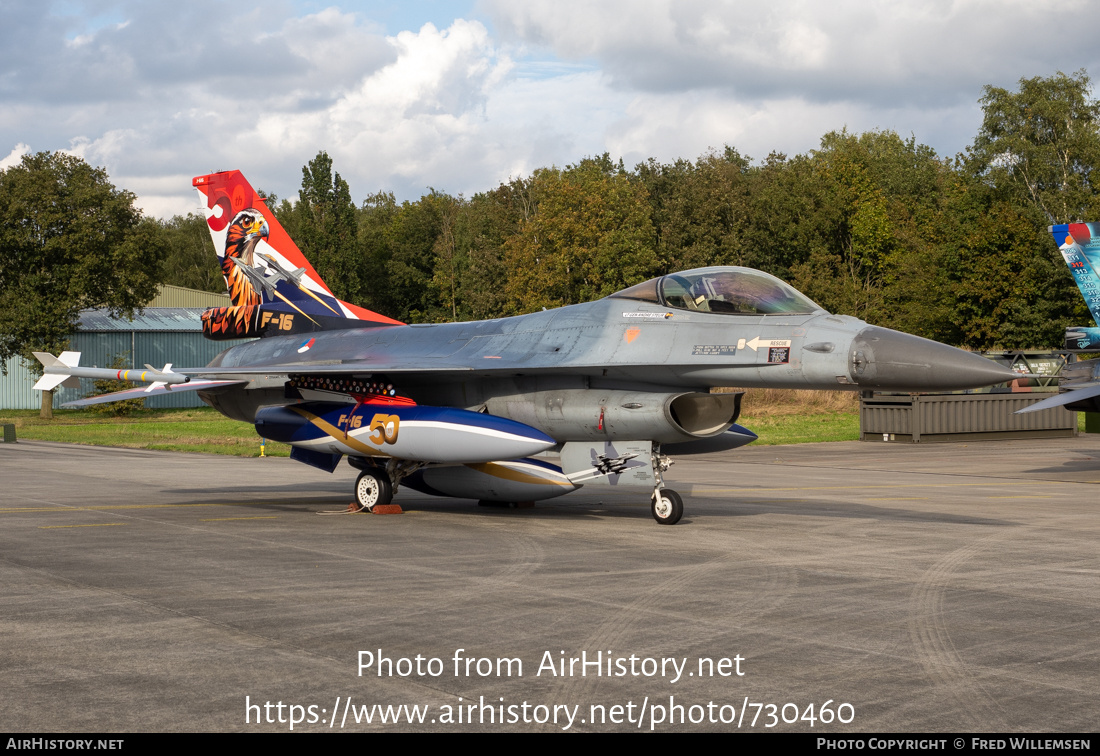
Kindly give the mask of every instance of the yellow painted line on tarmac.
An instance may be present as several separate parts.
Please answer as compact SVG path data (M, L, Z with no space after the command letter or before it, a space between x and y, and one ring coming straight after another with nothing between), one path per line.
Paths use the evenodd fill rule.
M1017 495L1015 496L990 496L984 498L993 499L1048 499L1053 498L1057 495Z
M200 522L231 521L242 520L276 519L279 517L277 516L257 516L255 517L245 517L223 518L208 518L200 519Z
M127 523L99 523L97 524L62 525L54 526L39 526L40 529L76 528L91 527L121 526Z

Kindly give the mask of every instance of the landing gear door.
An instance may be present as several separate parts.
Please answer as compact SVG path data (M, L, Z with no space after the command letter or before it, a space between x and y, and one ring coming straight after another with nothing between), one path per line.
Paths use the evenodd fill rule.
M603 485L654 488L656 483L652 462L652 441L601 441L597 442L566 442L560 452L562 472L576 485Z

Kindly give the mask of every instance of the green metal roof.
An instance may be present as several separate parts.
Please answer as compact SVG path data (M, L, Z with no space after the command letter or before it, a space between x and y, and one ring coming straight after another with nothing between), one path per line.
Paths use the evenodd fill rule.
M159 308L179 307L192 308L203 308L223 306L231 304L228 292L215 293L170 285L161 285L158 289L158 294L145 306Z
M78 331L83 332L155 331L168 332L202 332L201 320L202 308L175 308L146 308L143 314L136 315L132 320L111 317L108 311L99 309L84 310L80 313Z

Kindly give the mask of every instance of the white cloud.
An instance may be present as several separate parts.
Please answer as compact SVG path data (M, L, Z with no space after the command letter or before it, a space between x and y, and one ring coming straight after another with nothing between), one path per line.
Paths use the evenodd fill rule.
M606 0L597 4L583 0L482 1L481 5L506 37L527 44L544 46L569 59L595 59L619 87L651 91L679 91L710 88L753 99L796 96L819 101L851 100L889 107L908 101L976 96L983 84L1011 85L1021 76L1049 75L1061 67L1068 72L1098 62L1100 50L1095 39L1072 31L1095 27L1100 20L1100 6L1079 0L1039 3L1028 0L902 0L872 4L855 0L827 3L787 0L766 3L725 0Z
M609 127L606 138L607 149L631 166L652 157L662 162L670 162L680 157L695 158L709 149L720 149L725 145L734 146L741 154L760 161L773 151L792 155L817 148L823 134L845 128L856 133L873 130L894 130L906 138L912 133L920 143L932 144L949 142L954 132L971 130L980 119L980 112L976 105L970 108L923 109L919 108L876 109L859 102L819 103L796 97L758 101L740 101L707 97L704 93L689 92L681 94L640 93L626 106L626 116Z
M49 4L18 5L0 28L0 144L19 145L5 161L18 160L25 142L41 149L70 151L107 168L115 184L137 192L146 211L167 215L194 209L189 176L238 167L259 187L291 197L299 187L302 165L326 149L357 199L381 188L413 200L429 188L468 195L546 165L568 163L606 151L630 164L653 156L665 162L729 144L759 160L775 149L790 154L811 150L830 129L894 129L951 155L972 140L981 119L976 102L984 84L1013 87L1017 79L1094 66L1100 57L1100 42L1065 30L1089 28L1100 21L1100 7L1076 1L902 0L875 5L847 0L827 4L781 0L769 4L710 0L529 0L523 3L485 0L478 6L492 24L460 19L442 28L428 23L386 37L373 20L335 7L296 17L282 4L221 4L206 0L167 6L128 0L89 1L89 17L52 15Z
M31 150L30 146L24 143L18 143L6 157L0 160L0 170L5 170L19 164L23 156L31 154Z
M327 149L344 177L377 182L370 190L394 180L430 180L432 174L426 167L463 151L483 127L489 94L500 83L510 66L510 60L496 53L482 24L458 20L449 29L439 30L429 23L417 32L403 32L387 40L395 52L395 61L370 74L326 108L306 113L271 112L261 115L241 138L271 155L292 154L311 157L320 149Z

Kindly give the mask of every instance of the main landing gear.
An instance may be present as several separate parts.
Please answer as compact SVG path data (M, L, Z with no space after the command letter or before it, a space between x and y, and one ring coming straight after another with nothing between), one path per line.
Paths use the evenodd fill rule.
M372 511L377 507L390 504L401 480L424 465L424 463L387 459L384 465L376 464L369 458L352 457L348 456L348 460L351 465L361 471L354 486L355 500L361 511Z
M361 510L372 511L374 507L388 504L392 501L393 493L393 488L389 478L385 471L377 469L367 469L360 473L354 487L355 499Z
M663 480L662 473L668 470L674 462L670 458L660 453L660 445L655 443L652 450L651 462L655 481L655 485L652 497L651 512L658 524L667 525L673 525L680 521L683 514L683 500L677 492L663 487Z

